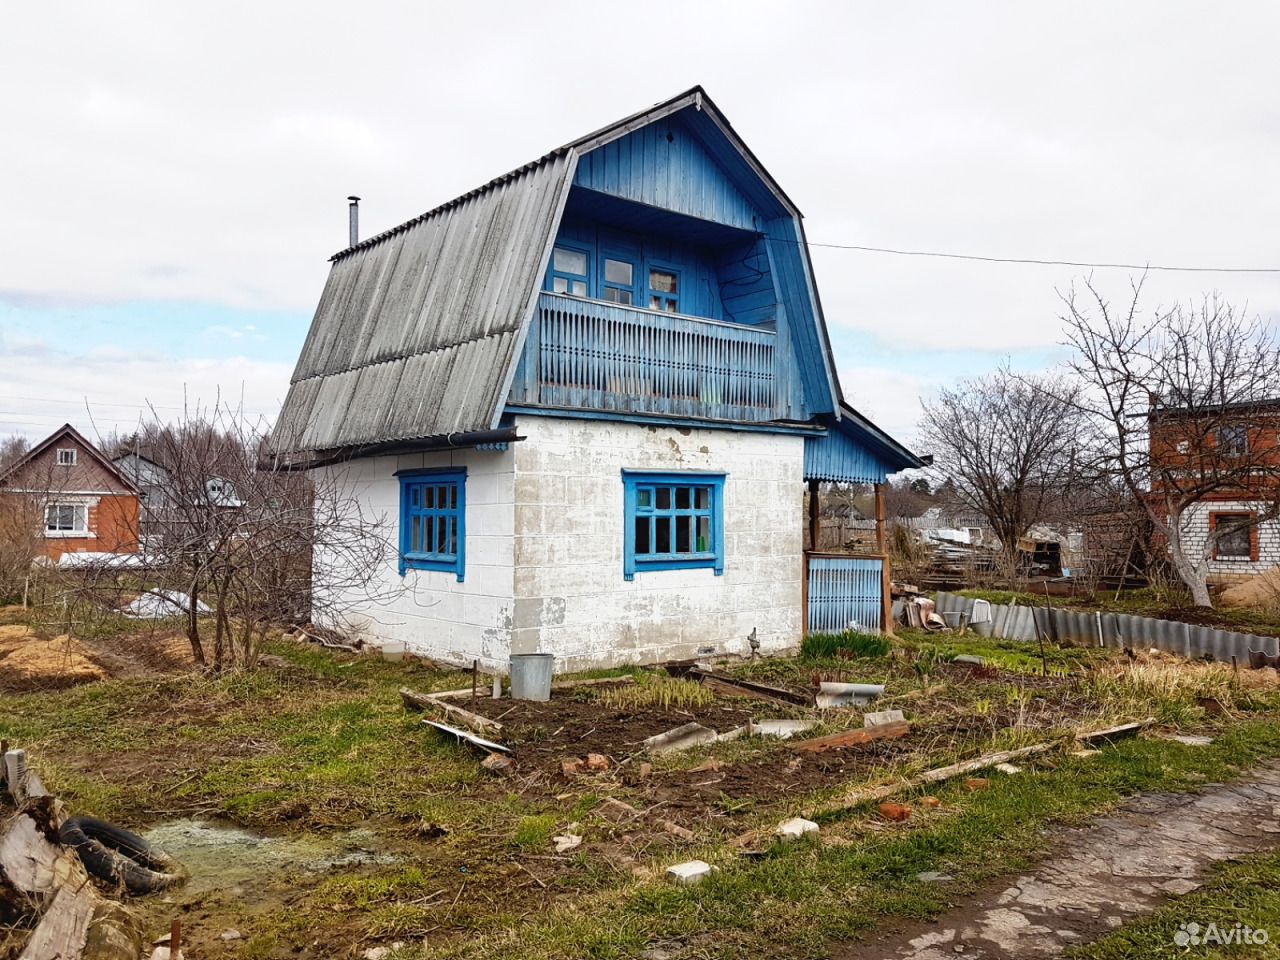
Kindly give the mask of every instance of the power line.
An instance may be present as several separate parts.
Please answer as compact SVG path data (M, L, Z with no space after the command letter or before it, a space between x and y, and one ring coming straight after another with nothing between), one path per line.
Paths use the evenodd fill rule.
M807 246L913 257L936 258L988 263L1136 270L1145 271L1219 273L1280 274L1280 267L1230 267L1119 263L988 256L935 251L898 249L863 245L829 243L809 241ZM786 241L796 243L801 241Z

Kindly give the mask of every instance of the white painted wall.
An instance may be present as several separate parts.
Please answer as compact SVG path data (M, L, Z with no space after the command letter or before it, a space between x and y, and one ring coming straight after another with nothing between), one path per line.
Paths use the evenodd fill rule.
M343 622L331 624L376 644L386 640L404 641L411 652L468 666L476 658L488 669L505 669L510 651L513 597L514 495L514 457L512 451L498 452L470 450L369 458L325 469L324 473L359 502L366 515L381 519L381 533L393 544L370 589L350 589L333 597L333 607L343 610ZM466 466L466 565L464 582L459 583L453 573L409 569L402 578L398 570L399 470L413 468ZM317 567L331 559L317 553ZM317 578L317 587L326 579L322 571Z
M527 416L518 418L518 431L528 439L513 445L515 461L515 562L513 652L554 652L559 670L699 656L707 651L747 653L747 635L756 628L763 652L778 652L799 646L802 625L803 437L781 434L650 426L580 419ZM719 577L711 569L638 572L630 583L623 576L624 528L622 469L725 470L725 572Z
M383 535L398 545L399 484L394 472L413 467L467 466L466 570L463 584L450 573L410 570L400 578L394 548L376 578L376 603L362 590L335 597L346 618L339 626L374 643L397 639L421 655L464 664L478 658L485 668L505 670L510 652L552 652L560 671L724 653L748 654L747 636L755 628L763 652L781 652L799 646L802 625L803 437L779 434L647 426L579 419L526 416L516 424L524 439L503 453L468 451L363 459L328 470L367 511L383 519ZM623 579L624 509L621 470L632 469L725 471L725 570L638 571L633 582Z
M1261 523L1258 529L1258 560L1254 562L1238 560L1210 560L1210 582L1227 582L1258 574L1280 564L1280 520ZM1215 513L1251 512L1263 509L1260 505L1244 501L1214 501L1196 504L1184 512L1182 525L1186 547L1193 553L1202 549L1209 533L1209 514Z

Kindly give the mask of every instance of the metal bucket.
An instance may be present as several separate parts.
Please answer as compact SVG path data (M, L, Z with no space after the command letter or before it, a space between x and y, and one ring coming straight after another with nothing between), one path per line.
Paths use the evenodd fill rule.
M538 701L548 701L550 697L555 658L551 653L514 654L510 658L510 694L515 699Z

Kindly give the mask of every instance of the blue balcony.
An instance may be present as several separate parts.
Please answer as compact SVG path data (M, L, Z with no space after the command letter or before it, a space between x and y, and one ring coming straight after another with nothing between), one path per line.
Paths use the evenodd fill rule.
M779 382L777 336L773 331L750 326L659 312L553 293L540 293L537 308L510 400L518 405L747 422L771 421L783 416L784 397Z

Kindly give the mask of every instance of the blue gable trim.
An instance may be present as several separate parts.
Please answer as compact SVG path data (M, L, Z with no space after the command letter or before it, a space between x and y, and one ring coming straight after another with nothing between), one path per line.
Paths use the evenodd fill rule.
M852 483L884 483L891 473L927 465L927 460L911 453L850 407L842 405L842 420L830 423L826 436L806 438L804 445L804 476L806 480Z
M646 125L583 155L579 161L573 183L577 186L745 230L759 231L765 219L679 115L673 115Z

